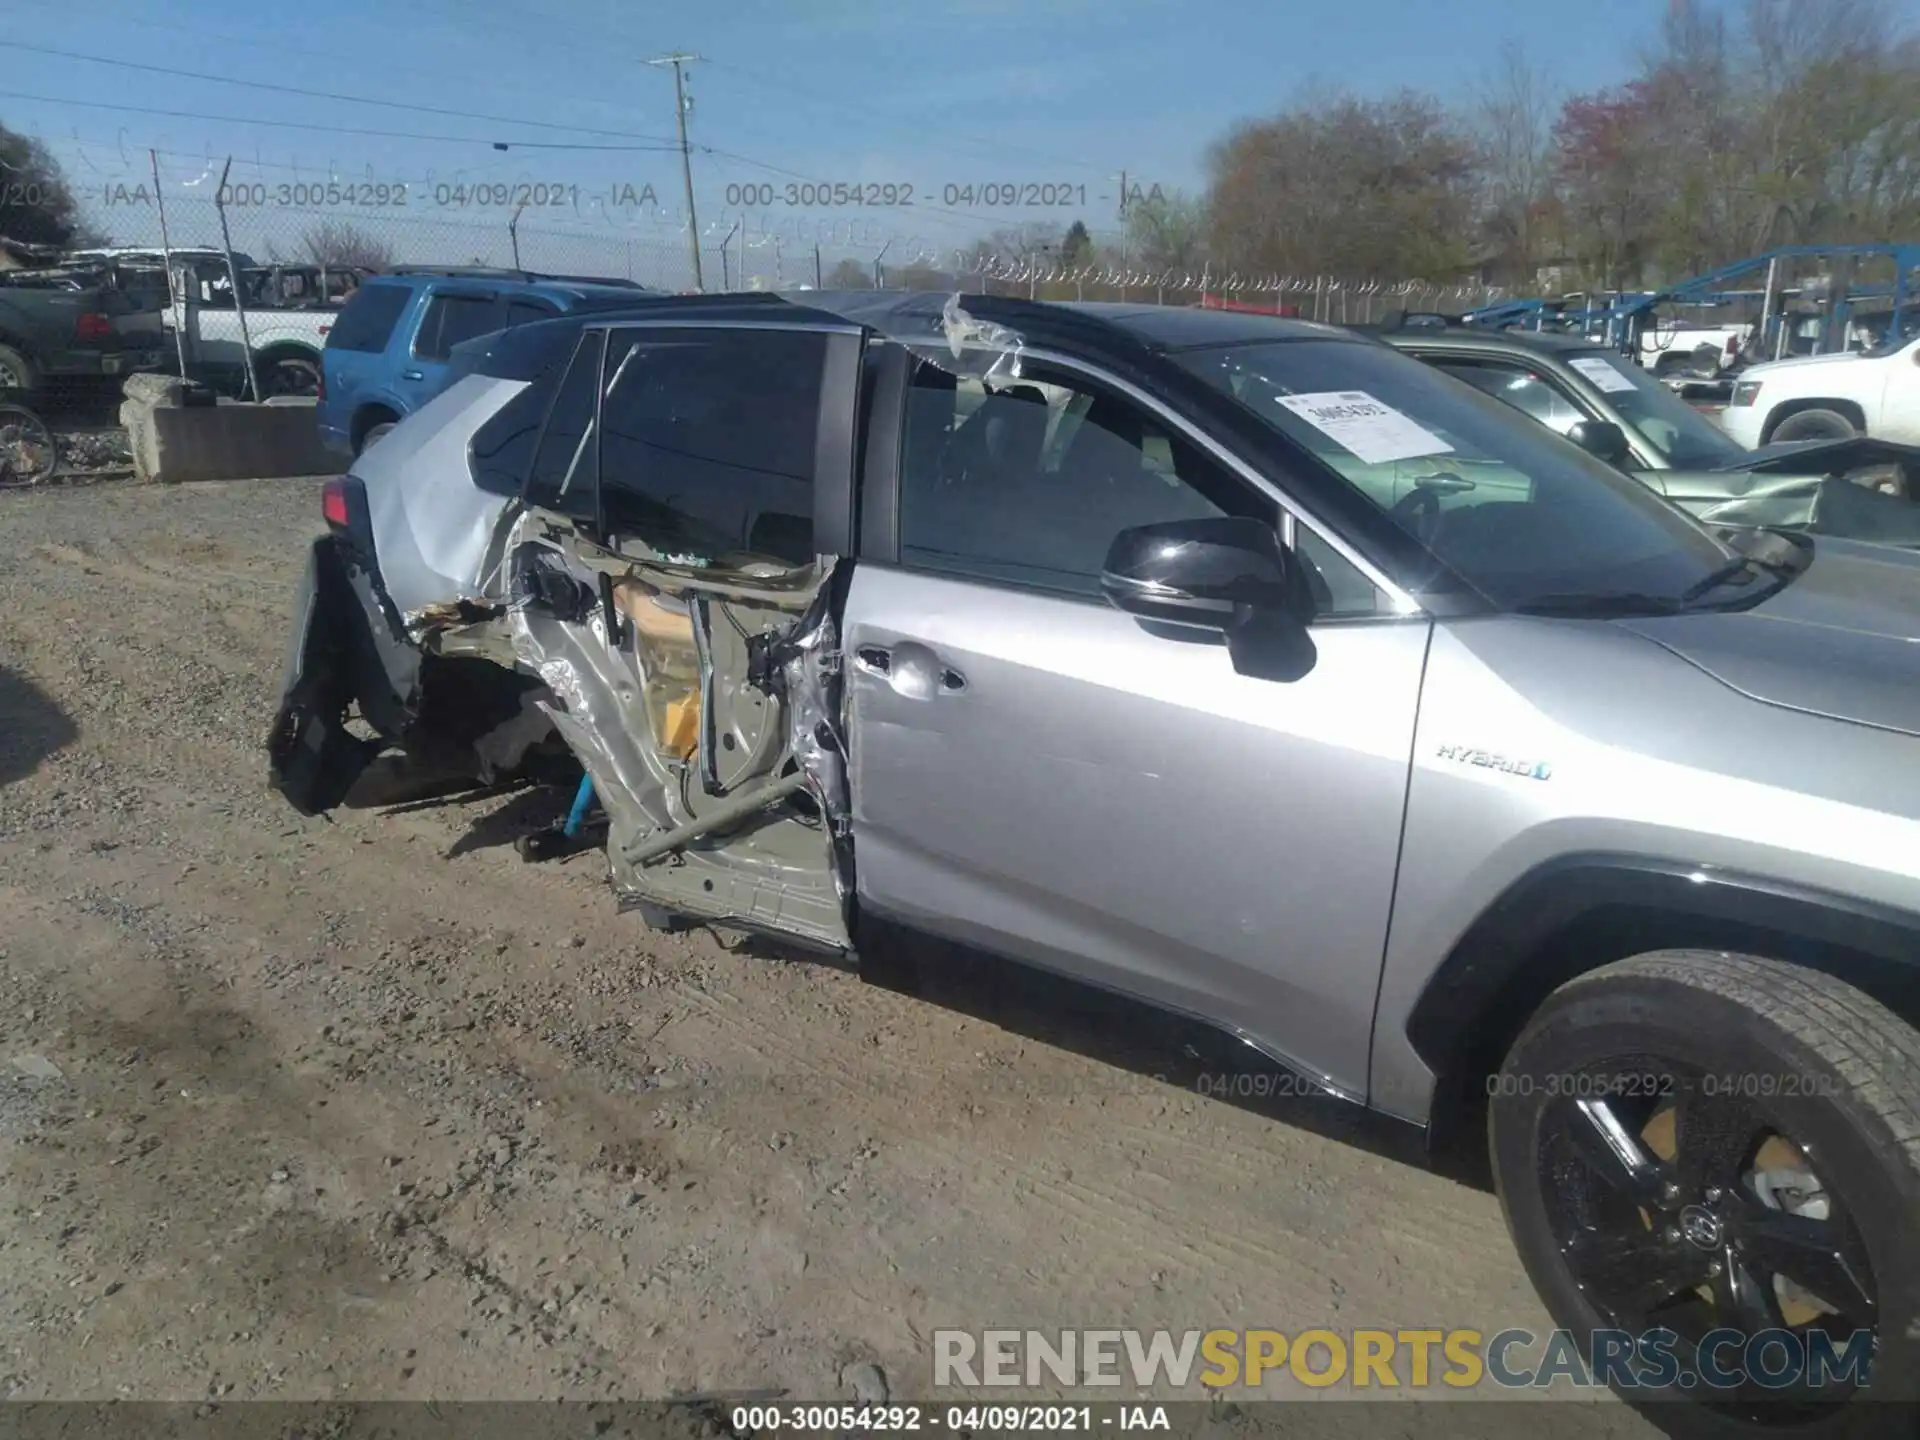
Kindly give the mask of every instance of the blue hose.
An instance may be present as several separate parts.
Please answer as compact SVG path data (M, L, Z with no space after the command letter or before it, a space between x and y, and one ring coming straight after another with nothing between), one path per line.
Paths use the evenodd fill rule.
M589 775L583 775L563 829L563 834L569 839L577 837L585 821L593 796L593 784Z

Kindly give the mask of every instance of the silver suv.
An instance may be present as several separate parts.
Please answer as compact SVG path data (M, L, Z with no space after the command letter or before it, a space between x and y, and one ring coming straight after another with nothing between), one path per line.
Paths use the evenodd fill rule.
M1419 1131L1436 1153L1487 1123L1494 1180L1523 1260L1558 1321L1587 1338L1665 1336L1667 1368L1608 1373L1629 1397L1737 1434L1760 1419L1861 1424L1860 1366L1823 1376L1808 1356L1872 1361L1871 1398L1920 1396L1920 556L1819 537L1709 529L1497 400L1373 340L1317 325L1232 313L917 295L681 297L527 327L479 345L459 380L327 489L270 751L276 785L303 812L340 804L376 754L500 783L528 773L580 777L600 804L613 890L654 924L719 923L865 957L886 933L975 948L1202 1020L1280 1062L1353 1111ZM1803 1363L1784 1378L1727 1368L1752 1337L1778 1334Z

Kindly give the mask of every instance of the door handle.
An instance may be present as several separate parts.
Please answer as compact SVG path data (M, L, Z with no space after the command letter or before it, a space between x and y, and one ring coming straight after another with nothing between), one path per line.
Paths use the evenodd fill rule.
M417 370L408 370L402 372L401 378L408 380L414 380L416 381L424 379L424 372Z
M908 699L927 700L941 694L955 694L965 690L967 682L963 674L944 663L926 646L913 640L892 648L870 645L857 646L854 652L854 662L859 669L886 681L895 692Z

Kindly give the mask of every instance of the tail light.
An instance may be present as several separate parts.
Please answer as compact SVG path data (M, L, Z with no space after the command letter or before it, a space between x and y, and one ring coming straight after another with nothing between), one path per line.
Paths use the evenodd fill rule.
M375 552L369 507L363 482L350 475L326 482L322 489L321 505L323 518L347 558L362 565L371 565Z
M108 338L114 334L114 327L111 318L103 314L88 312L79 314L76 320L76 334L80 340L100 340Z
M316 368L316 399L322 401L326 398L326 384L324 362Z
M336 479L326 483L322 492L322 509L323 517L329 527L337 531L344 531L351 523L350 509L346 491L347 479Z

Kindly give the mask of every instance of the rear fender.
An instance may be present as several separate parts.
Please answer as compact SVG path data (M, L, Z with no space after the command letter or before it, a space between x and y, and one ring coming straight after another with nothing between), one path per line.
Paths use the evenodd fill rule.
M314 815L338 806L373 757L406 735L418 714L420 652L405 640L391 607L379 593L370 574L350 557L333 534L314 539L296 601L294 635L283 676L281 702L267 743L272 786L300 813ZM375 740L356 736L345 727L349 707L357 704L362 717L379 733Z

